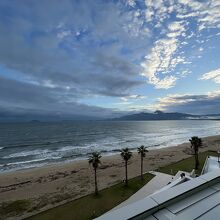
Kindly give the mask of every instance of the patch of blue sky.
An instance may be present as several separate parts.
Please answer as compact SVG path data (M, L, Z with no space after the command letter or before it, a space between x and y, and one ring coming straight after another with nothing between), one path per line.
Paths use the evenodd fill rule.
M1 65L0 66L0 76L4 77L5 78L15 80L22 81L26 81L27 79L27 78L26 74L23 74L23 73L13 69L9 69Z

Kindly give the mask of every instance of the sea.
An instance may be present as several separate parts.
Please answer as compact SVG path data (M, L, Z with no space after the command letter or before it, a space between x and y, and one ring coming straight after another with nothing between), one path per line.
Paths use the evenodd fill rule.
M150 149L158 149L176 145L184 142L188 142L191 136L197 136L202 137L216 135L220 135L220 121L214 120L179 120L177 121L88 121L66 122L52 122L48 123L44 122L16 123L6 123L0 124L0 172L7 172L11 171L45 166L49 164L65 163L75 160L87 159L91 152L98 151L105 155L110 155L119 153L120 149L127 147L134 151L142 144Z

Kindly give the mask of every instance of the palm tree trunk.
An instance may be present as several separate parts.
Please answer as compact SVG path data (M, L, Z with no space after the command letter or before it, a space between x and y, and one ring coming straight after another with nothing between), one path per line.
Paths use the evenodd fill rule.
M143 157L141 157L141 180L143 180Z
M195 155L195 169L197 170L199 165L198 154L197 152Z
M98 192L97 181L97 177L96 168L94 169L95 173L95 193L97 196Z
M127 170L127 159L125 162L125 176L126 174L125 185L127 186L128 185L128 181Z

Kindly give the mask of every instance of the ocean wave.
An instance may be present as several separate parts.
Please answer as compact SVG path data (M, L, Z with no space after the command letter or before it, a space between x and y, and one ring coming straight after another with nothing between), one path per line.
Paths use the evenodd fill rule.
M61 159L61 157L50 157L46 158L36 159L25 161L14 162L8 163L2 166L9 166L13 165L26 164L40 162L45 161L49 159L52 160Z
M91 148L89 151L87 147L83 147L79 148L80 147L75 148L72 146L67 146L60 149L56 150L61 153L63 159L72 158L84 158L90 156L92 152L97 151L104 154L113 152L117 152L121 150L116 149L112 149L112 148L108 150L104 149L98 148L95 149L90 146ZM72 151L71 153L68 151Z
M198 135L201 137L211 135L218 134L220 126L220 121L200 122L189 121L171 122L126 122L126 124L120 122L114 123L113 127L111 122L103 124L86 124L86 126L79 124L73 126L69 123L67 128L63 127L59 124L53 124L47 126L56 126L56 134L47 127L40 127L35 134L35 128L32 132L32 127L26 130L27 124L25 126L25 131L19 124L15 132L9 140L7 137L8 133L14 130L4 128L0 135L1 140L7 140L7 142L2 142L2 146L0 148L0 172L4 170L21 169L31 167L41 166L41 164L46 164L70 161L77 159L87 158L94 151L98 151L105 155L114 154L118 154L121 148L129 147L131 150L136 152L138 147L142 145L146 146L149 150L163 148L171 145L175 145L187 141L191 136ZM5 168L3 164L9 164ZM38 126L36 123L34 126Z
M20 157L33 156L37 155L46 154L50 152L49 150L35 150L31 151L24 151L16 153L11 154L7 156L4 156L3 159L17 158Z
M32 163L37 162L44 161L47 159L33 159L35 160L23 161L17 162L13 162L5 164L5 166L15 165L24 164Z
M66 144L71 143L71 140L60 140L62 141L58 140L60 141L48 141L36 142L32 142L24 144L25 143L20 143L12 145L8 145L5 147L2 148L8 148L10 149L17 148L26 147L24 148L28 147L41 146L46 146L56 144Z
M5 173L3 172L14 171L25 169L28 169L40 167L46 166L49 163L45 162L41 162L43 163L35 163L23 164L17 165L3 166L0 168L0 172Z
M65 146L58 149L55 151L62 152L68 151L75 150L80 147L76 146L73 146L69 145L71 146Z
M90 149L93 150L97 150L102 148L100 147L106 144L93 143L91 144L86 144L82 146L78 146L70 145L59 148L55 151L60 152L64 152L73 151L73 153L76 152L74 153L78 152L76 153L82 153L84 151L89 151Z
M99 145L111 146L118 145L125 143L130 142L130 140L122 140L112 141L107 139L107 140L104 141L99 143Z

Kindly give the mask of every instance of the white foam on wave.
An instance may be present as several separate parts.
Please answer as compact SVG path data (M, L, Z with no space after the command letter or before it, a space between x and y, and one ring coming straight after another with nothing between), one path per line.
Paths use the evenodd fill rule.
M73 146L69 145L70 146L66 146L58 149L55 151L62 152L69 151L78 149L81 148L77 146Z
M14 162L5 164L8 166L13 165L25 164L29 163L38 162L46 160L47 159L36 159L32 160L26 161Z
M52 160L60 159L62 157L47 157L49 158L35 159L26 161L14 162L5 164L8 166L13 165L26 164L38 162L44 161L49 159Z
M82 146L78 146L70 145L62 147L56 150L58 152L64 152L69 151L80 152L91 149L91 148L95 148L99 149L98 148L103 145L100 145L95 143L93 144L86 144Z
M34 150L32 151L24 151L8 155L9 156L4 156L3 159L7 159L20 157L33 156L37 155L46 154L50 152L49 150Z
M1 166L5 168L1 168L0 171L2 173L10 172L24 169L27 170L25 169L30 169L40 167L42 167L48 164L49 163L45 162L43 163L36 163L30 164L32 163L26 164L21 164L18 166L8 166L7 168L3 166Z

